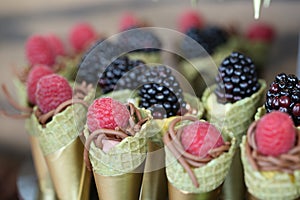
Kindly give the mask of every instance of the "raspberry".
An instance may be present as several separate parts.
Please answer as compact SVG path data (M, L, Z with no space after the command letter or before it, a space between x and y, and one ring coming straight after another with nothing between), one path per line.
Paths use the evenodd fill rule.
M123 31L128 30L135 27L139 27L139 21L136 17L136 16L131 13L125 13L122 17L120 21L119 28L120 31Z
M47 66L45 65L35 65L31 70L28 75L26 85L27 83L27 94L29 102L35 105L36 103L35 94L37 86L38 81L44 76L55 73Z
M187 152L200 157L207 157L210 150L218 147L224 145L224 141L221 135L220 131L217 130L216 127L211 124L207 122L196 121L191 124L188 125L183 128L183 132L181 136L181 142L186 152Z
M275 33L275 32L272 26L269 25L264 23L253 23L255 24L251 24L246 31L246 37L251 40L256 41L266 42L270 42L274 39Z
M53 34L49 34L45 36L45 38L50 45L56 57L57 56L61 56L65 55L65 50L64 45L62 41L57 35Z
M97 34L93 27L90 24L86 23L81 23L74 25L70 31L69 36L69 40L72 46L76 52L80 52L83 51L88 48L89 45L97 39Z
M179 25L179 30L182 32L186 32L188 29L193 28L202 28L204 24L204 20L203 19L199 14L197 11L193 10L188 10L182 14L179 18L178 27Z
M255 136L257 147L259 152L264 155L271 156L277 156L283 153L287 152L295 145L296 135L296 131L292 120L288 114L278 111L274 111L267 114L260 119L257 124Z
M50 66L52 66L55 62L55 56L51 46L44 37L43 37L39 35L33 35L27 39L25 46L25 50L26 56L28 60L31 65L40 64L44 64Z
M100 128L113 129L113 130L118 127L125 128L127 125L129 120L130 114L126 106L119 102L111 98L101 98L94 100L94 101L90 106L87 113L87 124L90 131L92 132Z
M72 98L72 89L67 80L63 77L59 75L55 74L51 74L43 77L39 80L37 84L36 95L36 101L37 105L42 112L43 113L47 113L52 110L56 109L60 104Z

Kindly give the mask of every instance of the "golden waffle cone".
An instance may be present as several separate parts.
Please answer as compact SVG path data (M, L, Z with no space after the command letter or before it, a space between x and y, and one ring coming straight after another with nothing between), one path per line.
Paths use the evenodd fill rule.
M257 109L262 103L262 101L266 87L266 82L263 80L258 80L261 86L259 90L255 93L248 97L234 103L221 104L217 103L217 100L214 92L216 85L206 89L203 95L202 100L205 108L206 108L208 117L212 123L221 128L225 128L229 131L232 132L237 140L237 148L241 141L242 137L246 132L248 128L252 121ZM246 189L244 183L244 177L243 172L241 167L240 150L236 150L238 151L234 157L233 162L223 187L223 194L225 199L238 200L244 198Z
M300 170L295 170L292 174L284 173L273 171L269 172L265 171L265 172L255 170L250 164L246 154L245 145L247 141L244 135L241 145L240 143L242 159L245 175L245 182L247 186L249 193L255 197L253 198L268 200L285 200L300 199Z
M83 158L84 145L78 136L84 126L86 116L87 108L80 104L74 104L69 106L63 111L53 116L52 120L43 127L39 124L38 128L40 133L38 137L40 145L52 178L57 196L60 199L89 199L90 172L86 168ZM91 92L84 100L88 102L92 99L93 92ZM35 122L38 123L35 116Z
M126 198L134 200L139 200L144 168L147 149L147 136L149 129L150 120L145 123L141 128L141 130L132 137L126 137L118 144L105 153L92 142L89 151L89 156L92 166L98 193L99 199L104 200L117 200ZM142 115L152 118L149 110L139 109ZM89 132L87 126L85 126L84 135L87 139Z
M162 62L161 55L160 51L154 52L131 52L127 54L126 55L130 58L128 59L137 60L141 60L145 62L146 63L157 63L161 64Z
M46 162L43 155L37 138L38 132L38 125L33 121L34 115L31 115L31 117L25 120L25 127L26 131L29 135L29 139L31 151L32 156L38 181L39 190L38 199L43 200L52 200L56 199L56 197L53 185ZM28 105L26 89L26 85L23 83L18 79L14 79L14 83L16 90L18 96L19 104L27 107Z
M229 170L235 151L235 142L236 142L235 138L231 138L231 146L228 152L223 153L218 157L212 160L205 165L201 167L192 169L199 183L198 189L192 182L188 174L184 169L182 165L177 161L176 157L170 152L168 148L165 148L166 156L166 170L169 183L169 188L170 190L170 185L180 191L184 194L193 194L193 199L201 199L201 197L205 196L204 193L208 193L212 191L219 192L218 188L222 185ZM170 194L169 190L169 196L176 196L177 190L174 194Z

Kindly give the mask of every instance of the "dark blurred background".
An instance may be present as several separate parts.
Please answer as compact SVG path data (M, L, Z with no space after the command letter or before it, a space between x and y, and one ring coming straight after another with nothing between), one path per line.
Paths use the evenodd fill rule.
M108 36L117 32L119 20L123 13L129 11L133 11L138 17L143 19L153 26L169 28L177 30L177 20L179 15L185 10L192 7L190 1L186 0L98 0L88 0L84 1L76 0L67 0L63 1L55 0L49 1L29 0L25 1L9 0L2 0L0 8L0 77L1 83L6 83L11 91L14 93L13 80L13 68L22 68L26 63L24 52L24 44L28 36L35 33L45 33L52 32L57 34L66 41L67 33L71 26L78 22L85 21L90 23L101 33ZM262 74L269 84L273 77L280 72L292 73L296 73L299 35L300 25L300 1L296 0L273 0L270 7L262 9L260 20L272 24L276 30L276 37L270 49L270 56ZM30 160L30 149L28 139L24 129L24 120L13 120L0 116L0 199L17 199L17 194L16 181L20 168L24 162ZM207 22L227 26L225 25L233 24L243 31L249 24L255 21L253 17L253 9L251 0L236 1L226 0L199 0L198 4L193 8L198 9ZM0 95L0 102L1 108L10 109L3 95Z

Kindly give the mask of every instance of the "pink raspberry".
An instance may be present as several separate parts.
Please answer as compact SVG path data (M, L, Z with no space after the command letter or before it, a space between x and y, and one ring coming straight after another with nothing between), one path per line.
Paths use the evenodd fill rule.
M35 105L36 103L35 93L36 91L38 81L44 76L55 73L47 66L45 65L35 65L30 71L28 75L26 83L27 93L28 98L29 102Z
M121 18L119 26L119 30L122 31L128 30L129 29L133 27L138 27L139 25L139 21L136 17L136 16L131 13L125 13Z
M51 47L56 57L57 56L61 56L65 55L65 49L64 45L62 41L57 35L53 34L49 34L45 36L45 37L47 41Z
M55 62L55 56L51 46L50 45L45 38L39 35L33 35L27 39L25 46L25 51L28 62L32 65L40 64L44 64L50 66L52 66Z
M288 114L278 111L274 111L267 114L260 119L257 124L255 135L256 142L258 150L261 154L269 156L277 156L281 154L289 151L295 145L296 135L296 130L294 126L293 121Z
M125 128L127 125L129 120L130 114L126 106L119 102L111 98L101 98L94 100L94 102L90 106L87 113L87 124L90 131L92 132L96 130L101 128L112 129L114 130L115 128L120 127Z
M260 22L261 23L254 23L250 25L246 31L246 37L251 40L253 41L270 42L274 39L275 35L275 31L272 26L271 26L268 24Z
M207 122L196 121L191 124L188 125L183 128L183 132L181 136L181 142L186 152L187 152L200 157L207 157L210 150L218 147L224 145L224 141L220 132L216 127L211 124Z
M202 28L204 25L204 21L203 19L197 11L193 10L188 10L182 14L179 18L179 23L178 21L179 30L182 32L186 32L188 29L193 28Z
M69 40L72 46L76 52L80 52L85 50L89 45L97 39L97 34L93 27L90 24L86 23L78 23L71 28L69 35Z
M36 101L37 105L42 112L43 113L47 113L52 110L56 109L60 104L70 99L72 99L72 89L67 80L63 77L59 75L55 74L50 74L52 75L47 75L43 77L39 80L37 84L36 95Z

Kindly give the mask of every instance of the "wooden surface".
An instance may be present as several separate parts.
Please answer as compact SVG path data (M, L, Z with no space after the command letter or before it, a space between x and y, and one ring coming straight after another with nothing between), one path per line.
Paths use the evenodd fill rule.
M26 1L10 0L2 0L0 8L0 58L1 62L0 73L0 83L6 83L13 92L12 78L13 76L12 71L13 67L21 67L26 63L24 53L24 44L27 37L34 33L42 33L54 32L63 38L67 44L66 38L70 27L74 24L80 21L86 21L94 25L99 32L109 36L117 32L118 22L121 15L127 11L133 11L138 16L150 22L153 26L177 29L176 21L180 13L191 6L189 0L125 0L89 0L85 1L75 0L71 0L61 1L57 0L47 1L30 0ZM277 29L277 36L271 50L271 55L268 64L265 68L263 76L269 83L277 73L281 72L292 73L296 73L298 46L298 35L300 28L300 1L272 1L271 7L267 9L262 9L261 20L270 23ZM21 120L13 120L0 116L0 199L9 199L8 197L3 198L3 187L6 187L7 182L3 183L3 180L10 180L9 188L14 189L13 179L15 179L18 166L30 153L28 139L23 127L25 123ZM237 25L241 30L245 30L248 24L254 21L253 16L252 1L237 1L217 0L213 1L203 0L196 7L205 18L208 23L226 25L233 23ZM2 94L0 96L0 108L11 109L6 102ZM15 194L11 194L13 198Z

